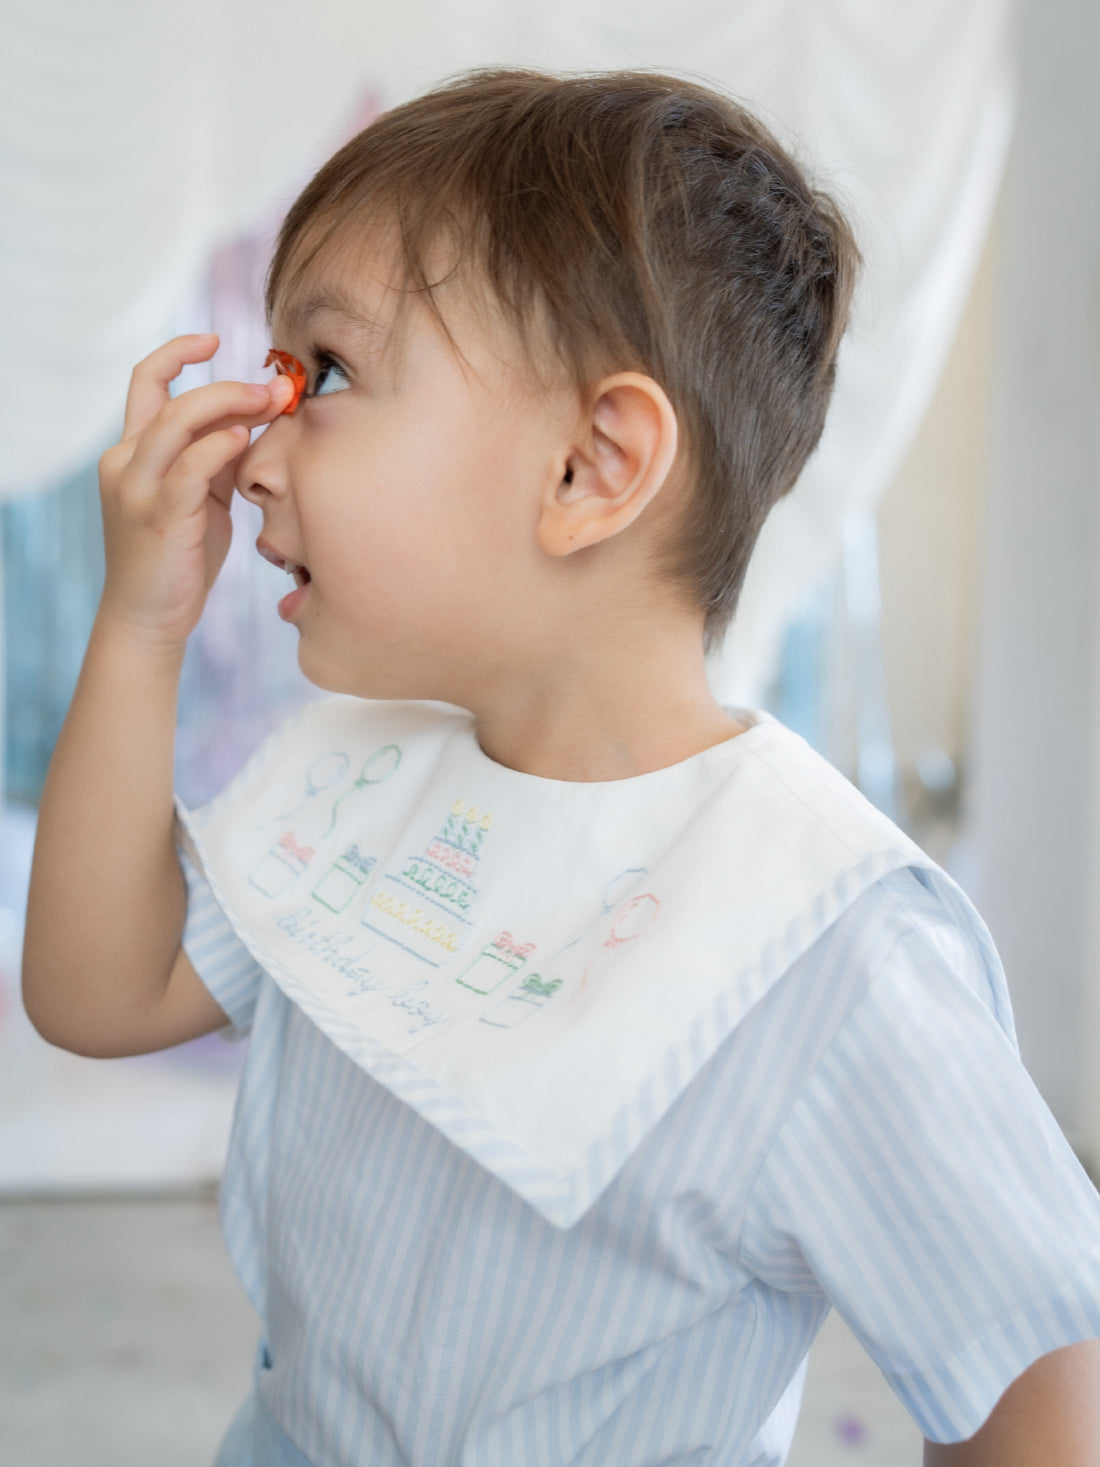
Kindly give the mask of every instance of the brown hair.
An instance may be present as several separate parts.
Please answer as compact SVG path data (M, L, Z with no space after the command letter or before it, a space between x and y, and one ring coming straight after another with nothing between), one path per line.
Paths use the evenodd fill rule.
M821 435L859 256L851 231L831 198L817 190L759 121L735 102L691 81L641 71L559 76L534 71L494 69L471 72L383 115L337 152L304 189L284 221L265 287L267 310L335 235L380 219L396 225L406 285L431 295L427 253L449 231L491 288L529 353L536 320L549 327L550 343L584 392L606 370L639 369L662 383L678 415L693 483L685 511L658 563L704 611L707 648L713 647L732 618L752 548L770 507L790 489Z

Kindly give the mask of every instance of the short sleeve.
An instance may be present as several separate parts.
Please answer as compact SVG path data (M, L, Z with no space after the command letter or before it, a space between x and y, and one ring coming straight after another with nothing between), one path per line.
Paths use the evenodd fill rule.
M999 1014L988 985L946 960L951 937L910 927L816 1063L770 1147L756 1182L742 1237L743 1260L764 1282L783 1292L824 1293L856 1333L926 1437L942 1442L966 1439L985 1421L1003 1392L1039 1355L1100 1334L1100 1199L1019 1060L1008 1014Z
M182 947L198 975L232 1022L220 1032L229 1040L244 1038L249 1033L264 973L233 930L201 873L181 849L178 853L187 885L188 899Z

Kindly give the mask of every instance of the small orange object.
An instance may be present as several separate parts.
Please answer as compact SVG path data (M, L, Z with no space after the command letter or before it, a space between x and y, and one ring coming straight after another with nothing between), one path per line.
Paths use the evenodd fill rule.
M272 348L269 352L264 363L265 367L274 363L279 374L289 376L295 391L282 411L282 415L293 414L305 389L307 378L306 370L298 359L290 353Z

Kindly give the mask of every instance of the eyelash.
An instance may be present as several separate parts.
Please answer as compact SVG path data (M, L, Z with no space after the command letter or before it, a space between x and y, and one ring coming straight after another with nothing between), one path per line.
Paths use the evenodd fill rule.
M318 383L322 373L334 367L347 379L347 371L334 356L322 348L312 348L309 354L309 362L311 369L312 389L302 393L305 398L314 398L317 394Z

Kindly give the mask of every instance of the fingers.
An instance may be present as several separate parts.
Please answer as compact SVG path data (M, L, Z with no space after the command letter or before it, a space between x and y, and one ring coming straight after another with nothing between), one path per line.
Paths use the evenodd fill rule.
M174 338L151 353L134 368L127 400L122 437L124 441L138 435L170 404L189 400L196 394L207 392L210 388L197 388L174 399L169 386L185 365L210 360L220 341L214 333L201 335L187 335ZM293 392L293 386L283 378L277 377L267 384L259 384L255 401L262 407L252 426L267 420L268 416L264 411L270 402L278 401L280 412Z
M182 453L193 442L221 429L234 419L246 429L268 422L280 414L293 388L287 378L277 377L267 384L220 382L197 388L165 403L135 440L130 471L136 480L149 483L150 490L165 476Z
M251 428L269 422L284 410L294 388L281 376L264 385L217 381L171 397L170 384L185 364L209 360L217 346L216 337L179 337L159 348L135 368L126 412L126 436L101 456L99 473L107 567L104 598L130 626L183 642L196 625L210 587L225 556L231 533L229 505L232 496L236 461L247 448Z
M226 469L249 446L249 428L238 424L208 432L188 445L173 461L169 472L162 477L151 480L134 471L133 461L125 457L127 444L119 444L106 451L99 460L101 495L105 516L137 516L142 523L165 523L189 516L199 509ZM227 506L231 494L217 496Z
M127 438L141 431L171 398L170 383L178 376L184 365L193 364L210 359L218 346L218 337L212 333L178 336L154 350L134 368L127 398L122 438Z
M172 510L178 514L192 512L203 504L211 489L211 482L248 446L249 430L240 424L208 433L188 446L179 456L165 482Z

